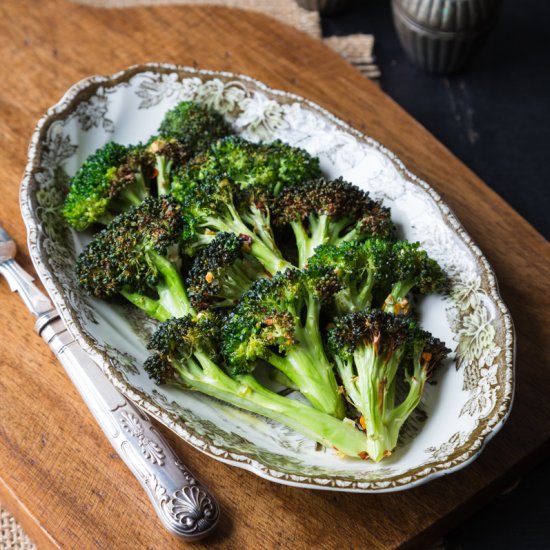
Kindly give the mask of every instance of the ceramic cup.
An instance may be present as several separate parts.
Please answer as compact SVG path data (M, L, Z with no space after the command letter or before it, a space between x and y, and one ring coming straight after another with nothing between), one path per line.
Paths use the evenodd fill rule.
M433 74L447 74L461 71L478 51L496 22L501 0L392 0L394 22L401 44L410 58L422 69Z

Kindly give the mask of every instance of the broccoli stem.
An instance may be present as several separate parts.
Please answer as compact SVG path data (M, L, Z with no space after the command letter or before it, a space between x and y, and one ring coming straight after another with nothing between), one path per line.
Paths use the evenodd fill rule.
M306 266L308 260L313 254L316 248L327 241L328 216L321 214L318 218L313 215L309 215L309 234L301 221L295 221L289 222L294 233L298 251L298 255L299 267L302 268Z
M421 399L424 389L425 384L428 378L428 372L422 367L416 353L415 358L413 362L414 368L412 376L407 376L407 381L409 384L409 391L404 401L397 406L389 415L389 420L396 425L397 434L402 425L412 412L418 405Z
M138 293L123 289L120 292L124 297L134 305L141 309L151 317L163 322L173 317L173 316L168 310L164 308L160 301L143 295Z
M362 232L358 231L357 227L354 227L354 228L346 233L342 236L336 239L332 242L332 244L337 245L339 245L346 242L350 242L355 241L360 239L361 233Z
M368 454L373 460L378 461L397 446L399 435L401 428L407 419L420 402L427 376L423 371L417 373L415 368L415 374L409 381L410 387L406 399L396 407L390 410L386 410L383 420L383 428L378 438L370 441L368 439L367 450ZM367 421L367 432L368 434L369 425ZM394 391L392 391L391 396L393 400ZM392 385L393 390L396 385Z
M374 285L375 279L373 270L369 270L368 273L366 282L357 295L356 301L358 310L363 310L370 306L372 299L372 292ZM356 289L357 285L353 283L353 288Z
M356 404L360 402L361 398L357 386L357 382L358 378L355 374L352 360L343 361L337 356L335 360L338 372L345 390L347 399L352 405L356 406Z
M350 226L355 222L350 218L344 217L339 220L332 222L332 233L333 237L330 243L337 246L343 243L364 239L363 232L356 222L350 230ZM343 235L342 233L346 228L347 230Z
M132 190L127 188L122 191L117 199L122 199L122 202L126 203L124 207L120 210L123 211L132 206L136 206L140 204L142 200L141 196L136 193Z
M344 404L338 390L336 379L331 365L326 357L320 332L318 327L320 308L320 304L311 294L308 299L305 327L297 326L295 333L297 344L289 349L284 358L270 350L265 358L270 364L282 372L294 384L299 387L301 392L313 405L316 409L340 419L344 418L345 413Z
M310 257L309 242L309 238L305 229L303 225L300 221L292 221L290 225L294 233L298 252L298 261L300 268L305 266L306 259Z
M307 256L300 259L300 267L304 267L307 263L308 258L312 256L316 248L328 241L329 233L329 228L330 222L328 216L324 214L318 216L311 214L309 216L309 222L310 236L308 240L306 252Z
M374 346L360 346L354 351L353 356L357 371L355 376L351 361L343 362L337 360L337 368L349 398L362 414L366 430L366 449L369 456L373 461L378 462L389 452L395 448L400 427L396 423L392 417L394 412L395 377L403 353L401 349L396 349L390 357L380 357Z
M149 255L157 268L164 278L164 281L158 285L157 290L159 294L161 304L176 317L181 317L194 312L178 271L170 261L164 257L150 250Z
M268 352L265 360L279 370L295 384L303 395L311 402L316 409L340 419L344 417L344 408L338 392L336 383L332 384L327 383L324 366L319 365L311 355L300 345L282 357L273 352Z
M296 391L300 391L299 387L295 384L281 371L275 368L269 370L269 378L274 382L290 390Z
M282 257L282 255L276 243L271 227L269 212L265 213L254 205L252 205L249 213L244 213L240 216L244 222L252 227L255 235L269 248L276 254Z
M224 282L224 286L221 298L226 297L230 299L230 301L238 300L242 294L244 289L248 289L257 278L261 277L261 273L256 272L252 269L247 269L246 262L241 262L242 265L234 264L227 277Z
M285 260L278 254L266 246L260 241L254 239L254 235L249 235L253 238L251 246L251 252L262 264L268 273L272 275L280 271L294 267L290 263ZM246 233L250 234L250 232Z
M172 165L172 161L167 159L165 155L157 155L155 167L157 171L157 188L158 196L165 195L169 194L170 188L169 176L171 169Z
M407 313L408 310L407 305L404 301L409 293L415 285L415 280L405 280L397 282L393 286L391 292L386 299L383 305L382 310L388 313L398 314L402 312Z
M332 447L349 456L364 456L365 446L365 439L363 434L352 426L300 402L279 395L265 388L251 375L228 376L204 352L195 352L194 358L175 362L174 368L185 384L189 387L248 411L256 413L281 423L314 440L328 447Z
M132 303L154 318L160 321L165 321L173 317L182 317L193 312L191 305L178 272L172 263L167 259L153 251L149 251L148 254L151 261L162 275L163 280L156 285L154 289L158 294L158 299L151 298L137 292L133 292L126 289L121 290L121 294Z
M349 289L345 289L336 294L334 298L334 305L336 317L340 317L348 313L358 311L356 304L357 302L351 287Z
M371 306L372 298L372 291L375 281L373 273L369 270L365 284L359 289L353 275L352 280L348 281L347 286L335 295L334 302L337 316L342 316L349 313L361 311ZM361 276L357 279L361 280Z
M252 240L251 245L251 252L264 266L269 273L273 274L293 266L283 259L281 254L277 247L270 243L266 244L252 231L248 227L243 221L241 217L233 205L227 204L227 208L231 216L234 227L232 231L237 234L250 236Z
M125 210L129 207L139 205L150 194L143 176L139 171L134 174L134 182L130 185L122 190L117 198L120 198L127 203Z
M201 225L204 227L214 228L219 231L231 232L237 235L245 235L251 237L251 252L262 264L270 275L294 266L282 258L281 253L277 250L273 250L259 239L243 222L233 206L226 205L230 215L230 219L217 218L213 216L208 217Z
M340 233L349 225L350 220L346 218L338 220L332 220L328 214L310 214L308 217L308 229L307 231L302 221L291 221L290 224L294 233L298 250L299 265L300 269L306 266L310 257L314 254L316 248L323 244L331 244L335 245L355 239L358 234L355 228L340 238Z

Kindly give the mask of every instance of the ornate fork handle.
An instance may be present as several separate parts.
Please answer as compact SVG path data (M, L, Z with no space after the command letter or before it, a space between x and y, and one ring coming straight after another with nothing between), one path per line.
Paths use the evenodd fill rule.
M138 479L148 495L165 527L175 534L189 540L201 539L213 530L219 518L219 510L215 501L209 493L183 465L160 433L151 423L146 416L115 389L96 364L83 350L67 330L60 318L48 319L45 325L39 317L36 324L37 330L48 344L61 363L111 443L126 464Z
M43 314L50 311L54 311L50 301L36 286L33 282L33 279L15 260L11 259L0 263L0 271L6 279L12 291L17 291L19 295L33 314L38 317Z
M72 337L47 297L34 285L32 277L27 273L12 259L5 259L3 248L0 252L0 271L7 279L12 291L17 291L33 314L38 317L35 326L37 332L48 344L64 368L112 445L144 488L164 526L172 533L187 540L197 540L209 534L215 527L219 518L219 507L214 499L205 488L183 465L161 434L141 411L122 396L112 385L97 365ZM11 243L4 240L0 244L5 248ZM11 255L15 253L15 249L6 251Z

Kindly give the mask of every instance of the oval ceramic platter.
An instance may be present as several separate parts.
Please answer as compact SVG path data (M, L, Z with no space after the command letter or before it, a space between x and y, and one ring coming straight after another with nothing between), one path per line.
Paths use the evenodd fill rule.
M495 277L487 261L442 200L428 185L411 174L392 153L309 101L289 93L273 90L248 77L165 65L136 66L110 77L94 76L75 85L39 122L30 146L29 160L21 191L21 208L27 225L30 251L37 271L72 334L126 396L201 451L218 460L241 467L273 481L302 487L362 492L403 490L460 468L472 461L505 421L512 405L514 340L512 320L499 295ZM91 235L73 233L62 221L58 212L68 181L89 154L110 140L126 144L145 140L155 132L165 112L181 100L195 100L221 111L239 134L254 141L280 139L320 157L322 169L327 177L341 176L363 188L390 208L401 236L420 243L444 267L453 284L448 296L431 296L418 304L422 324L454 351L426 389L420 409L407 423L395 454L378 464L339 456L335 451L323 448L283 426L196 393L155 386L140 367L147 356L145 344L155 325L135 310L90 299L79 288L72 273L75 259Z

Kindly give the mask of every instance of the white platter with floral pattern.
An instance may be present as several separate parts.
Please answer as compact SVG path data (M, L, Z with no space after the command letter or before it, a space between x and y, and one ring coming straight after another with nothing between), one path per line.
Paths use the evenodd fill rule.
M424 182L412 175L392 153L309 101L289 93L273 90L249 77L157 64L133 67L110 77L94 76L77 83L39 122L30 146L28 163L21 190L21 208L28 230L29 249L37 271L71 333L125 395L202 452L218 460L241 467L272 481L301 487L362 492L400 491L458 469L471 462L506 420L512 404L514 380L514 334L512 320L499 295L494 273L482 254L438 195ZM322 169L327 177L344 176L390 207L401 237L418 242L441 264L453 282L448 296L431 296L418 303L422 325L454 350L426 390L419 411L408 421L395 454L378 464L339 456L335 451L323 448L278 424L236 409L202 395L154 385L141 368L147 354L144 344L155 325L130 307L115 306L88 298L79 288L72 273L75 259L90 235L74 233L64 225L58 213L68 181L88 155L110 140L126 144L146 140L157 128L165 112L181 100L196 100L222 111L238 133L251 140L281 139L320 157Z

